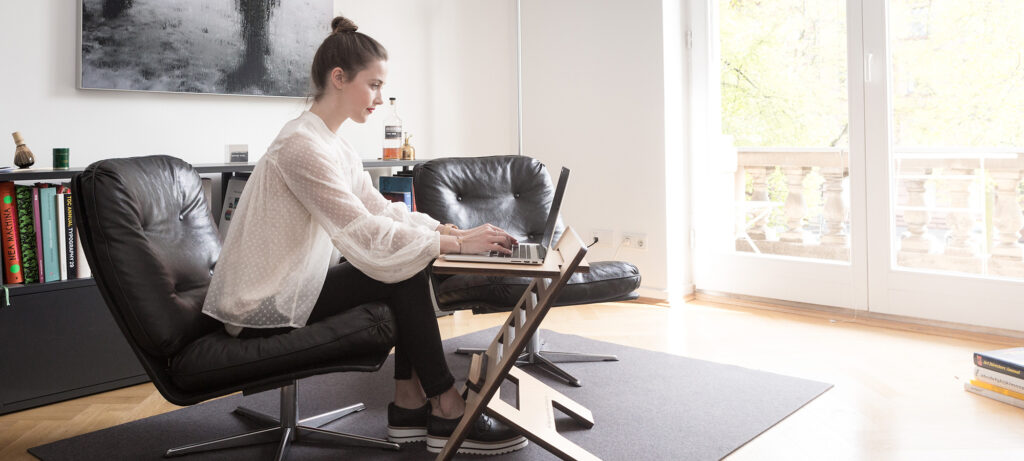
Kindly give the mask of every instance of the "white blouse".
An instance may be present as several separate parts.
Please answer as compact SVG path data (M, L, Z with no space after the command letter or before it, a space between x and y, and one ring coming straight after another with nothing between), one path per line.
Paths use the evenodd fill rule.
M229 332L236 334L240 327L299 327L304 326L318 297L330 266L333 249L337 248L356 268L372 278L387 283L401 282L424 269L440 252L439 222L422 213L408 211L405 204L388 201L372 185L371 179L351 146L328 128L316 114L306 111L300 117L287 123L255 167L243 191L223 245L203 307L203 312L225 323Z

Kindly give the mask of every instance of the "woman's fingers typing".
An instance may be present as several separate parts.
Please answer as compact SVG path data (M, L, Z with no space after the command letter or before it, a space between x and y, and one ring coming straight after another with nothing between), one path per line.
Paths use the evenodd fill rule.
M504 254L511 254L511 246L517 243L517 239L502 229L489 224L485 224L472 229L466 230L462 236L464 253L483 253L493 251Z

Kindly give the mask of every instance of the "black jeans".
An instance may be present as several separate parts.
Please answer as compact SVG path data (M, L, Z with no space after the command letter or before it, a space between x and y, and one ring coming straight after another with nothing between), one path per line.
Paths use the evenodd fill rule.
M395 349L394 379L411 379L414 369L426 396L431 397L439 395L454 385L454 379L446 362L431 298L427 269L406 280L391 285L372 279L347 262L330 268L320 294L307 322L308 325L370 301L383 301L392 309L397 325L397 337ZM282 331L279 329L260 329L244 328L240 337L262 336Z

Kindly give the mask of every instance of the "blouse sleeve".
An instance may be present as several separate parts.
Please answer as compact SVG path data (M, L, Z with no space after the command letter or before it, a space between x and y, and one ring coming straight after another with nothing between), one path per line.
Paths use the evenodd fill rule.
M280 154L272 163L278 171L287 187L309 212L314 220L324 228L333 243L355 267L372 278L387 283L395 283L409 278L425 268L440 253L440 234L433 230L411 225L382 214L371 213L353 190L337 159L331 158L324 149L307 140L294 139L281 149Z
M354 189L367 208L372 214L389 217L397 221L416 226L421 226L434 231L441 223L424 213L412 212L403 204L389 201L373 187L369 173L364 171L359 177L359 183Z

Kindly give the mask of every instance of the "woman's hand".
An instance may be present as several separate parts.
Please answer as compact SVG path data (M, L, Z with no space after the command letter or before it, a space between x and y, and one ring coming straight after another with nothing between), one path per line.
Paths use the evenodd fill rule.
M474 228L465 230L459 229L451 229L451 235L461 240L461 253L467 254L480 253L484 253L494 251L505 254L511 254L511 245L518 243L516 239L501 228L489 224L485 224Z

